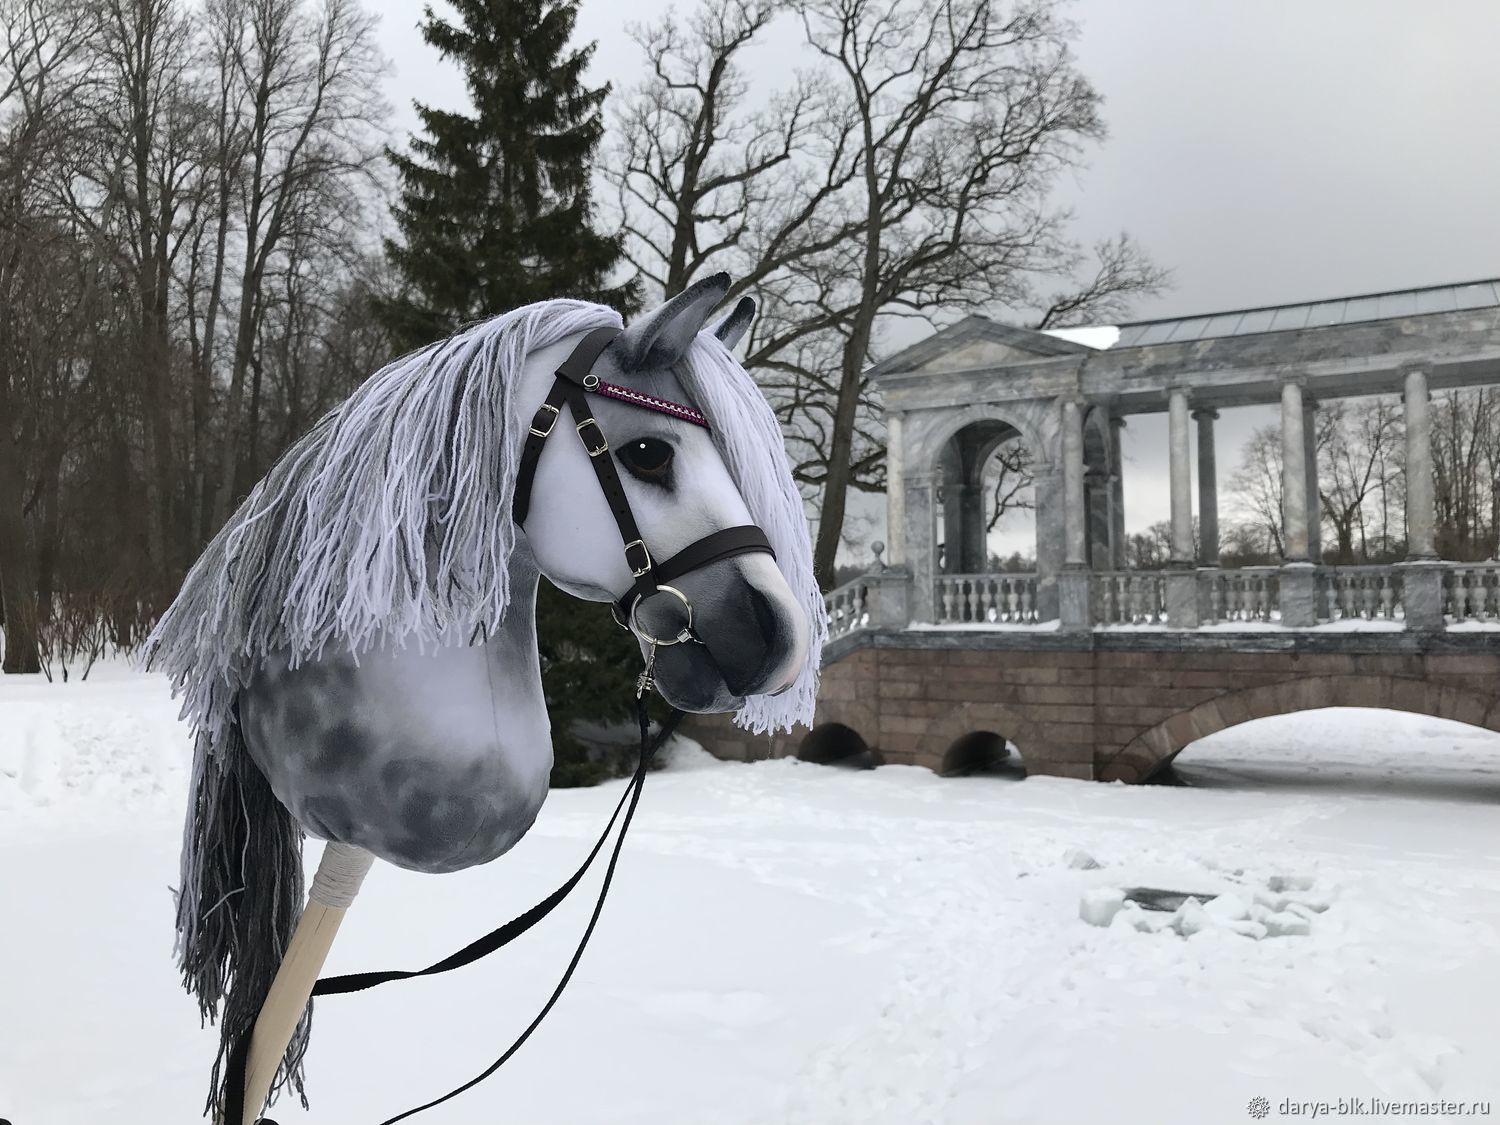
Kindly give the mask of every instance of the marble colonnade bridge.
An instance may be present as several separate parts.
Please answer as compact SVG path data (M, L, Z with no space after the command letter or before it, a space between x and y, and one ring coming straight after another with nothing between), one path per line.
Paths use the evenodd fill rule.
M887 407L889 559L827 595L834 636L827 649L817 721L853 731L889 761L943 768L985 731L1016 743L1028 772L1098 780L1142 781L1195 739L1249 719L1329 706L1389 707L1500 729L1500 564L1444 562L1435 550L1430 391L1500 383L1500 280L1125 325L1099 348L1101 329L1048 335L972 316L878 364L871 372ZM1331 566L1320 558L1313 413L1318 401L1395 393L1403 397L1405 424L1407 558L1387 566ZM1219 408L1278 403L1281 421L1283 560L1274 567L1220 567L1214 426ZM1170 561L1156 571L1126 568L1119 434L1130 415L1168 412L1172 527ZM1027 574L985 571L986 467L998 447L1022 440L1032 455L1036 505L1036 570ZM693 717L685 730L721 757L756 758L796 753L802 736L754 737L721 718ZM1197 544L1189 436L1197 428Z

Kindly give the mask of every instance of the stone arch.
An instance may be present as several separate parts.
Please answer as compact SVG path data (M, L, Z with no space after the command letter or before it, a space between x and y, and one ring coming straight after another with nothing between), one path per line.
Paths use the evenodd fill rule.
M966 776L975 773L989 773L1013 763L1007 739L1001 732L986 730L973 730L959 737L945 750L938 773L946 777Z
M868 744L858 731L846 724L834 721L824 721L814 726L801 740L795 753L798 759L812 764L829 765L840 765L863 769L871 769L881 764L879 756Z
M1218 731L1260 718L1331 707L1353 707L1391 709L1447 719L1500 732L1500 697L1414 677L1357 675L1333 675L1285 681L1221 695L1178 713L1139 734L1099 766L1097 777L1104 781L1140 782L1165 765L1188 744Z
M906 462L912 471L936 473L939 468L939 461L948 442L963 429L976 422L991 421L1010 426L1018 432L1022 441L1030 448L1039 463L1051 463L1051 450L1038 426L1037 408L1032 403L997 404L989 403L972 403L960 409L944 411L912 445Z
M1038 724L1025 718L1003 704L986 701L972 701L957 704L941 718L933 721L921 735L912 763L941 773L945 755L951 746L962 737L976 731L999 731L1017 746L1022 763L1029 765L1037 751L1045 742L1045 735Z

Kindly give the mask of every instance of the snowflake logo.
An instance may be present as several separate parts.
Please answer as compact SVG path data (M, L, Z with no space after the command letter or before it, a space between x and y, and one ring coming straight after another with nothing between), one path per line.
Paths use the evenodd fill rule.
M1270 1104L1264 1096L1255 1096L1248 1102L1248 1112L1251 1117L1258 1120L1265 1118L1269 1114Z

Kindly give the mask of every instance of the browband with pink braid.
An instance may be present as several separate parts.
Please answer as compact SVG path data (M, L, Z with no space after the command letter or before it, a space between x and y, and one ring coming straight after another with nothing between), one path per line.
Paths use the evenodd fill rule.
M589 389L595 393L668 415L700 426L706 429L711 428L705 416L691 407L656 397L634 389L601 381Z

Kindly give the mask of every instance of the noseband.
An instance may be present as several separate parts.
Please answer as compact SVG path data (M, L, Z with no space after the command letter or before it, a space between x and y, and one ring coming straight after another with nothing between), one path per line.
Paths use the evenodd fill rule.
M708 421L697 409L600 380L591 369L604 350L622 331L611 327L590 331L557 370L551 390L534 416L522 451L513 504L513 520L522 527L529 512L531 489L541 451L565 404L570 408L578 437L583 444L624 543L625 560L636 582L610 606L616 622L652 645L668 645L692 639L692 607L686 595L668 583L686 573L724 559L751 552L775 553L761 528L748 524L721 529L697 540L663 562L656 562L641 536L604 435L590 409L586 394L593 393L710 429ZM643 602L662 593L682 601L687 621L673 638L657 638L646 632L638 617Z

